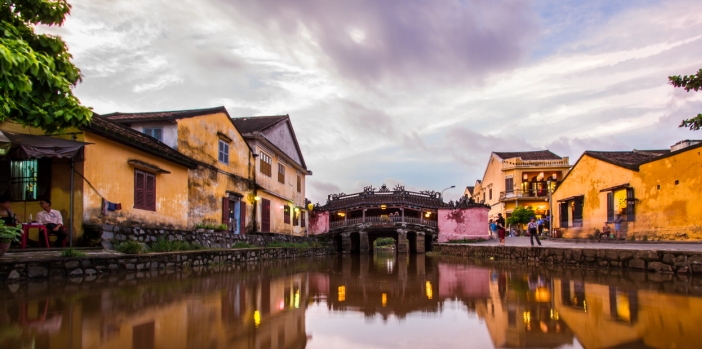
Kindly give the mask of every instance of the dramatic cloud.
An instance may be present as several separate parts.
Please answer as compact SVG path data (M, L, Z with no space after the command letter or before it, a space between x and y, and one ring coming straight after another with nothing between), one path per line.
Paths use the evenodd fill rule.
M225 105L232 116L290 114L307 163L314 175L308 179L307 196L322 203L330 192L361 190L363 185L402 184L408 188L440 190L453 184L462 189L482 176L490 151L550 149L575 161L584 150L660 149L686 138L700 138L699 134L677 127L681 120L702 112L702 93L686 93L667 84L668 75L691 74L702 68L702 2L691 0L618 2L606 1L530 1L395 1L267 0L251 1L205 0L102 1L72 0L73 10L64 27L37 28L41 31L61 34L85 76L75 93L98 112L171 110ZM463 190L447 191L447 198L456 198Z

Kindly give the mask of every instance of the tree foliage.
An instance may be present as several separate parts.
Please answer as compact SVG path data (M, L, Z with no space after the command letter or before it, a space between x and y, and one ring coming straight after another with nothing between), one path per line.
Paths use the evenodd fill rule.
M669 76L669 80L670 84L677 88L684 88L688 93L692 90L696 91L696 92L702 89L702 68L697 73L693 75L677 76ZM679 126L680 127L687 127L691 130L699 130L702 126L702 114L698 114L696 117L689 119L683 120Z
M511 215L507 218L506 223L509 225L521 224L525 224L529 223L530 219L535 216L534 210L529 206L520 206L515 208Z
M38 127L50 132L70 127L75 127L87 124L92 116L91 109L81 105L79 100L72 94L72 89L81 79L80 70L70 61L72 57L60 37L34 33L33 25L62 25L71 8L66 0L0 0L0 121L11 120L27 126Z

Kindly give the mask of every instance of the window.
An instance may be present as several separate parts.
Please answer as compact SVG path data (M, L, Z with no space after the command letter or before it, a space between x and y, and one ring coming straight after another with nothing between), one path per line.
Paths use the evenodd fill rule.
M609 192L607 194L607 221L612 222L615 220L617 215L623 220L635 222L635 203L634 188L628 187Z
M299 175L297 175L297 192L300 193L301 193L302 185L302 177Z
M293 215L293 226L298 226L299 224L299 217L300 213L299 211L295 211Z
M224 141L220 139L219 141L219 145L218 158L219 162L229 165L229 144Z
M290 208L288 205L284 205L283 207L284 215L284 223L286 224L290 224Z
M162 141L162 129L160 128L144 128L143 131L143 133L152 137L160 141Z
M514 178L510 177L512 178L506 178L505 181L505 191L508 192L512 192L514 189Z
M490 188L489 191L489 200L492 200L492 188Z
M270 156L265 153L261 152L260 153L260 171L261 173L270 177L272 174L272 160Z
M156 191L156 182L155 175L151 173L139 170L135 170L134 191L134 208L147 210L156 211L155 199Z
M33 159L31 160L15 161L3 160L0 164L0 183L8 185L0 190L5 193L11 201L36 201L44 199L50 199L51 169L51 159Z
M278 163L278 182L285 184L285 167L282 163Z
M301 223L300 225L303 229L306 225L305 213L301 211L300 213Z

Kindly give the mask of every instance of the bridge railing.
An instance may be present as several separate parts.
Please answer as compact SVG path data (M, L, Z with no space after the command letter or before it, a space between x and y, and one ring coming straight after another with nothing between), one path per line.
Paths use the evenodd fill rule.
M425 220L421 218L411 217L405 217L397 216L393 217L385 216L364 216L366 217L350 218L345 219L347 220L342 220L330 222L330 227L331 229L354 225L364 223L387 223L400 222L417 224L430 226L433 227L438 227L437 221L429 220Z

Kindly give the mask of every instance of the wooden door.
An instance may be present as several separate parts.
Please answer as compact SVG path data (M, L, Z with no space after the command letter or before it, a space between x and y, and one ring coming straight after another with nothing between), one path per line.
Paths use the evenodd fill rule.
M270 232L270 215L271 211L270 204L270 200L265 199L261 199L262 206L261 231L264 232Z

